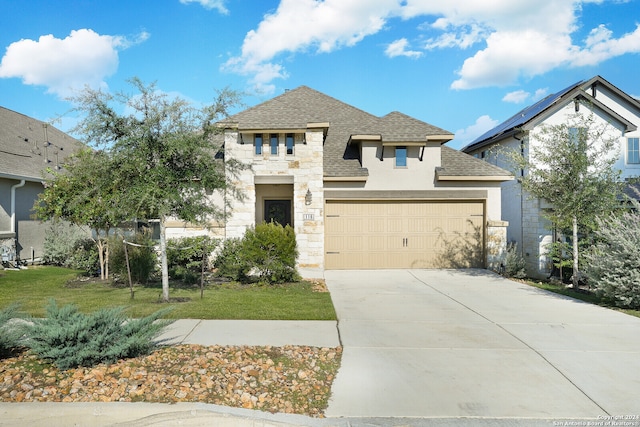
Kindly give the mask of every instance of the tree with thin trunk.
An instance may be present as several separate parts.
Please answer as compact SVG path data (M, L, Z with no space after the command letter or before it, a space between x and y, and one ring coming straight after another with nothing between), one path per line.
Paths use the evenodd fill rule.
M70 156L63 170L49 170L49 175L45 180L44 191L39 194L33 209L36 217L43 220L56 219L61 219L81 228L86 227L92 231L92 237L97 247L100 267L101 279L105 281L109 276L109 250L107 240L110 230L115 227L126 218L119 206L118 198L120 194L119 189L122 185L118 180L118 175L112 173L113 166L110 157L104 152L85 148Z
M214 220L222 220L227 209L213 203L210 195L215 191L241 198L239 191L231 183L242 164L231 159L224 159L222 139L214 137L222 130L215 124L227 115L227 110L238 103L238 93L228 90L220 91L214 103L203 108L196 108L183 99L170 97L156 88L155 84L147 85L137 78L129 80L137 94L118 93L114 95L90 89L73 99L77 109L85 115L75 130L86 142L107 152L113 165L112 173L122 185L118 190L121 194L119 207L129 219L157 219L160 226L160 255L162 275L162 299L169 302L169 282L167 261L166 226L167 219L174 218L208 227ZM229 197L222 198L226 204Z
M613 169L619 154L618 143L620 132L610 124L598 120L596 115L576 113L570 116L565 122L555 125L541 125L538 131L529 133L523 140L526 150L514 150L507 152L507 157L520 169L524 170L525 174L520 180L523 190L531 197L547 201L552 208L544 210L543 214L557 230L571 235L573 267L572 285L577 289L580 276L579 267L579 237L590 233L596 226L596 217L606 212L610 212L618 206L622 187L619 170Z

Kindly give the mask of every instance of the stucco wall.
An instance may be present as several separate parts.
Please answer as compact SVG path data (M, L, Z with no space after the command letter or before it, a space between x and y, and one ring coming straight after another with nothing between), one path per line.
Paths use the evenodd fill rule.
M43 254L43 248L47 225L39 220L35 220L31 218L33 205L38 195L44 189L40 183L30 182L26 182L24 186L16 189L16 217L17 223L16 236L18 243L16 249L17 255L22 259L31 259L33 254L36 258L41 258Z
M11 227L11 217L10 219L11 211L11 201L10 194L11 186L19 182L19 181L12 180L0 179L0 231L9 231Z
M424 153L420 162L421 147L407 147L407 167L399 168L395 167L395 146L386 146L383 151L380 142L362 142L362 166L368 169L369 174L364 190L429 190L435 188L434 178L435 170L441 163L439 143L432 144L424 148Z

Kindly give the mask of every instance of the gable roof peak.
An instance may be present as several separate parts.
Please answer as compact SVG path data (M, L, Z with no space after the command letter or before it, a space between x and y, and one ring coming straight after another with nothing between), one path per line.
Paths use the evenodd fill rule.
M601 76L597 75L587 80L581 80L524 108L508 119L483 134L460 150L465 152L485 146L505 136L516 133L519 129L535 120L555 106L578 99L584 99L611 115L629 129L633 130L635 126L623 117L608 108L597 99L597 87L602 85L629 103L640 111L640 105L638 101L616 87Z

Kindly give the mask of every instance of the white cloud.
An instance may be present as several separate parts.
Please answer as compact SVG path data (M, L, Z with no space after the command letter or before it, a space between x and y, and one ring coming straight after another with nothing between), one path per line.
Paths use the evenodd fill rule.
M72 30L70 35L63 39L56 38L52 35L43 35L37 40L24 39L13 43L8 46L0 64L0 78L20 78L24 84L47 86L47 93L53 93L61 97L69 96L86 85L96 88L105 85L104 79L115 73L119 64L118 51L144 41L150 36L145 31L132 40L120 36L100 35L89 29Z
M256 85L270 86L273 80L286 78L286 71L280 60L282 55L306 52L325 53L358 44L364 38L395 26L401 20L424 18L427 22L417 27L422 33L424 51L439 49L469 49L482 44L466 57L457 71L458 77L450 86L455 89L468 89L486 86L504 86L513 84L521 78L528 78L545 73L557 67L593 65L613 57L640 51L640 26L630 33L618 38L605 26L596 27L585 40L574 40L573 36L582 24L578 21L582 3L607 1L603 0L492 0L488 2L473 0L328 0L281 0L275 12L266 15L258 27L246 34L240 54L229 59L223 67L230 71L249 76ZM423 51L419 49L408 50L406 37L397 37L387 45L385 53L390 57L403 55L418 58Z
M386 55L391 58L399 56L404 56L414 58L420 58L423 54L422 52L411 50L407 50L408 42L406 38L401 38L389 44L385 52Z
M487 35L487 30L476 24L453 29L459 31L449 31L434 38L429 38L424 46L426 50L440 49L457 47L462 49L466 49L475 44L485 39ZM448 30L450 26L450 23L443 27L443 22L439 20L431 27L437 29Z
M455 132L453 143L456 147L461 148L467 145L489 130L495 127L499 122L490 118L488 115L484 115L477 118L476 122L466 128L460 129Z
M549 90L548 88L541 88L536 90L533 96L533 100L537 101L543 98L548 94Z
M511 103L515 103L517 104L522 103L527 100L530 96L531 95L530 93L523 90L519 90L511 92L510 92L505 95L502 99L502 101Z
M255 30L249 31L245 37L240 56L231 58L223 65L223 69L252 77L253 84L258 87L269 87L272 80L286 78L287 74L282 66L274 62L275 57L284 53L295 53L310 50L320 53L327 53L340 48L353 46L367 36L378 33L383 27L387 18L397 3L397 0L326 0L321 2L314 0L282 0L273 14L267 14Z
M543 33L535 29L529 29L516 32L494 32L487 39L487 47L464 61L461 69L458 73L460 78L452 83L451 87L455 89L468 89L486 86L504 86L512 84L521 76L530 77L542 74L566 63L569 58L575 54L575 50L568 35L562 35Z
M181 4L198 3L206 9L210 10L217 9L221 13L227 15L229 12L225 5L225 0L179 0Z
M575 56L572 61L572 65L577 66L582 66L586 65L591 66L599 63L616 56L622 55L626 53L640 53L640 24L636 24L636 29L632 32L624 35L618 39L613 38L613 33L605 25L601 25L591 31L585 42L585 48L580 50L579 54Z
M503 102L506 102L518 104L522 103L528 100L534 101L538 101L546 96L548 92L548 88L540 88L535 91L534 94L523 90L518 90L507 93L502 99Z

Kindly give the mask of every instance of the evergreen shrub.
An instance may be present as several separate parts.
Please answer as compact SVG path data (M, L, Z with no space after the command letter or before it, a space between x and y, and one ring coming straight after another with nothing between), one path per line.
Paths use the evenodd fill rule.
M504 263L504 274L506 277L522 279L526 277L526 261L518 251L516 243L509 243L508 245Z
M135 245L128 245L127 249L130 269L133 282L144 284L148 283L153 273L157 270L158 262L158 258L150 232L140 232L126 238L127 242L133 243ZM126 280L128 274L125 250L122 236L116 235L110 238L108 243L110 252L109 259L110 272Z
M252 276L257 276L258 280L269 284L290 282L298 280L299 276L296 269L296 260L298 256L295 234L292 227L271 222L260 224L253 228L248 229L242 239L226 239L215 261L215 266L220 274L233 280L246 281L250 280Z
M250 260L260 280L269 283L281 283L294 281L299 278L295 267L298 254L294 232L292 226L283 226L277 223L271 222L259 224L254 228L246 230L243 247L244 257Z
M49 223L49 227L45 231L43 246L43 262L47 264L71 268L71 262L79 242L88 237L87 234L79 228L68 223L58 220L54 220Z
M216 248L218 241L208 236L197 236L195 237L190 237L170 239L168 243L167 256L169 274L172 278L181 280L186 284L193 284L198 282L203 268L202 263L205 263L204 270L209 269L209 257Z
M91 314L80 313L75 305L67 305L59 308L53 299L47 307L47 318L35 319L28 334L27 344L35 354L44 360L51 362L61 369L65 370L77 367L91 367L101 363L112 363L124 358L131 358L148 354L159 344L154 341L172 321L160 320L167 310L160 310L146 317L138 319L129 319L125 316L122 308L101 309Z
M22 345L23 340L26 330L26 326L24 320L24 315L18 311L18 307L15 303L0 310L0 359L11 355L14 350Z
M100 269L98 251L96 243L93 239L88 238L84 238L76 241L68 263L68 267L73 269L86 271L89 275L99 275Z
M248 280L248 276L251 269L251 265L249 261L244 258L243 246L244 244L243 239L237 238L229 238L224 241L214 261L214 266L217 270L219 275L230 279L236 281L244 282Z
M634 200L631 201L632 209L620 214L597 220L597 229L594 234L597 242L589 253L585 254L586 262L584 272L590 284L595 286L597 294L607 301L618 307L636 309L640 308L640 203Z

